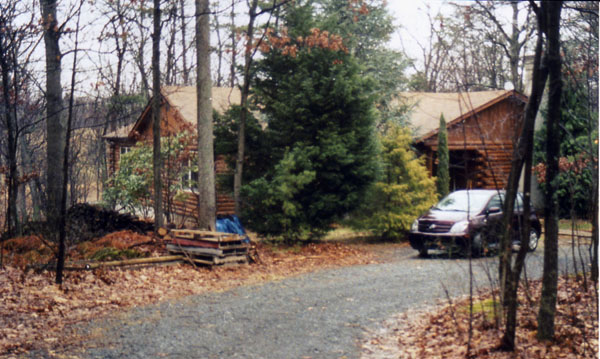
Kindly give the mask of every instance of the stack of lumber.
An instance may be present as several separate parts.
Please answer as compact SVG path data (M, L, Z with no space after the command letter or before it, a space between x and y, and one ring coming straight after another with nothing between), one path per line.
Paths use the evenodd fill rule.
M237 234L196 230L183 229L179 230L171 230L170 236L167 240L167 250L172 253L183 254L196 263L210 265L232 263L246 263L248 260L248 255L250 244L245 241L243 236Z

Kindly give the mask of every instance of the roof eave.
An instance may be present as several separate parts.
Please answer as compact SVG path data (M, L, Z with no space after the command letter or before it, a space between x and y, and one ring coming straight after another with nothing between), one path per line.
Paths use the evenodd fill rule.
M446 125L446 129L464 120L469 117L490 107L508 98L513 96L518 99L522 101L523 103L527 103L528 97L520 93L515 90L511 90L485 103L474 109L473 109L450 121ZM439 133L439 128L430 131L415 140L416 143L424 142L430 138L434 136Z

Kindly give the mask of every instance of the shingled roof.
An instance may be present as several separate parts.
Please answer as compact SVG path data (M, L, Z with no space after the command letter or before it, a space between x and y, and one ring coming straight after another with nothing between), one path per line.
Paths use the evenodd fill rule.
M197 109L196 90L196 86L163 86L162 93L170 105L176 108L185 121L196 124ZM232 105L239 105L241 100L241 94L238 88L216 87L212 87L212 106L217 112L222 114Z
M183 119L191 124L195 125L197 113L196 86L164 86L161 90L163 96L170 106L177 110ZM236 104L240 105L241 94L238 88L218 87L212 87L212 103L214 110L222 114L232 105ZM151 107L151 102L149 102L142 114L135 123L120 127L116 130L106 134L103 138L114 139L127 138L135 127Z
M480 111L496 103L501 100L513 95L518 97L526 101L524 96L512 90L497 90L495 91L463 92L459 93L437 93L415 92L403 92L399 94L399 102L408 106L410 111L408 116L410 125L414 132L417 142L436 134L438 130L440 116L443 112L447 124L459 121L472 114Z

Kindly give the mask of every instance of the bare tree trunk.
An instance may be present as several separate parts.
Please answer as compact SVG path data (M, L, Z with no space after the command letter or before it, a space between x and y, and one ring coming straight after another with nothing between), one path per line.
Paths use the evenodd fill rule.
M128 44L126 36L118 36L118 30L116 22L112 22L115 33L115 45L117 57L117 70L115 83L114 87L113 92L115 96L119 96L121 91L122 74L123 70L124 62L124 58L127 51ZM117 5L117 14L116 14L120 24L126 21L125 15L122 11L122 6L119 2Z
M43 204L41 192L41 185L39 177L35 176L34 178L29 181L28 185L31 197L32 205L32 218L35 222L41 220L41 209L44 207ZM25 136L22 136L20 143L20 150L22 165L26 173L31 173L39 170L34 164L32 159L31 150L28 144Z
M19 185L17 193L18 193L17 198L17 214L18 218L16 231L15 231L17 235L22 235L22 230L23 224L27 222L28 218L27 208L26 187L24 183ZM20 171L21 176L24 176L26 172L22 166L20 166Z
M217 70L216 86L221 87L223 82L222 69L222 63L224 51L223 50L224 45L221 36L221 30L219 20L219 14L215 12L214 17L214 24L215 22L214 30L215 34L216 32L217 40L216 52L217 58Z
M62 56L59 45L59 40L62 29L58 26L57 15L57 0L41 0L42 21L44 28L44 34L46 65L46 99L47 151L47 179L46 190L48 199L47 204L47 222L50 235L58 240L60 228L60 210L62 201L64 174L63 170L66 135L66 127L65 118L62 114L63 106L61 80L61 62ZM59 255L57 259L56 283L62 283L62 266L65 257L61 258L61 252L59 247ZM64 254L64 247L62 253Z
M216 230L216 206L213 134L212 104L211 99L212 85L210 69L210 13L208 0L196 0L196 39L197 61L197 81L196 85L197 95L197 120L198 142L198 192L198 224L201 229Z
M509 43L510 45L510 54L509 59L511 74L511 80L513 84L515 90L522 92L522 82L518 72L519 60L519 54L520 50L519 41L518 13L519 13L517 1L511 3L513 13L512 14L512 31Z
M526 106L522 130L517 145L514 150L511 165L511 171L509 177L503 211L504 215L502 228L504 228L500 243L500 265L499 269L502 303L505 308L506 324L504 335L501 341L501 349L513 352L515 348L515 339L517 307L517 290L528 247L530 202L531 168L535 119L537 114L545 86L548 72L545 65L546 57L542 63L543 41L543 27L544 21L540 12L538 12L538 35L534 60L532 93ZM512 258L511 252L512 234L512 220L519 179L525 162L525 199L521 237L521 247L514 268L511 266Z
M145 57L146 37L143 35L146 31L144 24L145 13L144 2L140 2L139 8L137 12L139 15L137 22L140 33L141 38L139 43L139 47L137 52L136 61L141 78L142 82L142 91L147 98L149 97L149 88L148 75L146 69Z
M526 154L531 142L533 141L533 133L535 121L545 86L547 77L547 70L541 59L543 48L543 33L539 32L534 62L532 92L526 107L524 119L520 137L514 150L511 165L511 169L506 189L503 224L504 232L501 238L500 245L500 259L499 264L500 284L503 289L507 287L506 284L509 279L511 256L512 217L519 179L526 158ZM502 298L506 297L501 290Z
M79 11L78 16L75 39L75 47L73 61L68 112L65 140L63 152L62 177L63 181L61 191L61 198L59 222L59 248L57 262L56 284L61 284L62 282L66 251L66 236L67 196L68 182L70 138L71 126L73 119L74 97L75 82L76 78L77 60L80 12Z
M538 316L538 331L537 335L540 340L551 340L554 335L554 323L556 308L558 272L558 217L559 209L557 189L558 184L555 180L559 173L558 160L559 162L560 140L561 103L562 83L561 77L560 30L560 20L562 1L555 2L542 2L542 10L546 15L548 46L549 91L547 123L546 154L547 164L546 175L545 216L544 267L542 283L542 291Z
M529 246L529 240L531 225L529 220L531 212L531 191L530 193L533 150L533 137L527 144L527 150L525 154L524 186L523 211L523 220L521 224L521 245L515 261L514 267L510 272L505 291L506 317L505 331L502 340L502 347L511 350L515 350L515 337L517 325L517 311L518 303L517 298L521 272L524 266L527 253Z
M229 82L231 88L235 88L235 76L236 58L237 54L236 47L236 38L235 15L235 1L237 0L232 0L231 5L231 11L230 15L231 21L231 31L230 35L231 47L231 54L230 77Z
M599 276L598 263L599 260L598 255L599 236L598 223L599 219L598 212L598 199L599 193L597 180L594 186L594 199L592 202L593 206L592 225L592 244L591 267L591 278L594 283L598 284L598 274ZM598 170L596 167L596 173Z
M240 120L238 126L238 147L234 177L234 193L235 211L236 215L240 216L241 208L241 192L243 173L243 167L245 152L245 132L248 110L248 100L250 81L250 68L252 61L254 23L256 18L256 11L259 0L252 0L249 11L249 20L247 30L247 44L245 49L243 81L241 95L241 105Z
M177 12L177 3L172 3L169 12L168 23L170 23L170 29L169 40L167 44L167 52L165 82L168 85L173 85L175 82L176 71L175 60L175 47L177 28L176 22Z
M14 67L16 65L16 59L12 58L10 46L12 41L8 38L6 31L0 31L0 69L2 81L3 103L3 115L7 130L7 137L8 152L7 156L8 162L8 204L6 220L7 230L9 237L19 232L19 220L17 212L18 180L17 155L18 130L17 125L16 102L16 90L14 99L10 98L12 81L10 73L14 71ZM11 28L3 14L0 17L0 28ZM13 47L16 44L12 43Z
M160 0L154 0L153 21L152 50L152 64L153 84L152 95L153 133L153 180L154 184L153 188L154 192L154 229L155 233L163 226L162 187L161 171L162 167L161 154L161 145L160 141L161 137L161 104L160 75L160 47L161 25L161 17Z
M185 16L185 0L180 0L180 10L181 28L182 44L181 42L182 48L182 68L183 84L188 86L189 82L189 69L187 63L187 52L188 46L187 48L186 40L187 24Z

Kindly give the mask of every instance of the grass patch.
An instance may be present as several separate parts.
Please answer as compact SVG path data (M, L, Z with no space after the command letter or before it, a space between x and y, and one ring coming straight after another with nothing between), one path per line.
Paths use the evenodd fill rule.
M352 239L372 236L372 233L365 231L360 231L344 226L336 226L336 228L328 232L323 238L324 241L331 241L348 239Z
M473 315L483 315L485 319L490 322L495 322L495 315L499 315L500 306L499 302L490 298L473 302ZM468 303L459 309L459 313L468 315L469 311L469 307Z
M271 250L274 253L281 254L285 254L289 253L293 254L297 254L301 252L302 248L305 244L301 242L293 244L287 244L280 241L263 241L261 244Z
M107 247L99 250L94 253L89 259L100 261L107 261L127 259L138 258L142 256L142 254L134 250L130 249L125 249L121 250L111 247Z
M578 230L591 231L592 229L592 224L591 222L586 220L576 219L575 222L575 229ZM559 222L559 229L562 230L569 231L572 229L573 221L574 220L568 219L561 219Z

